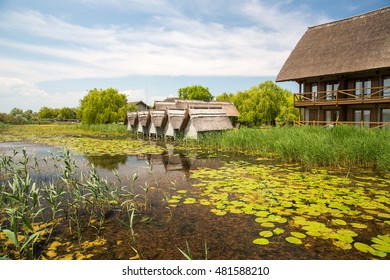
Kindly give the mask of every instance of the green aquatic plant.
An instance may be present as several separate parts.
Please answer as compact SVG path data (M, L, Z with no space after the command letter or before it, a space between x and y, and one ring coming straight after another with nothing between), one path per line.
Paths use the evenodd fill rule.
M247 162L229 162L218 169L200 168L192 171L190 177L193 182L193 190L191 195L199 204L210 208L211 212L217 215L223 216L229 213L233 215L251 215L263 232L272 231L276 235L284 235L285 241L300 243L296 239L305 238L305 243L310 244L318 238L325 240L337 247L344 250L351 250L358 235L366 233L364 230L379 224L385 230L390 209L388 202L390 198L390 193L385 187L390 184L390 179L375 177L366 177L358 178L353 176L343 177L334 172L323 169L314 169L304 172L294 164L278 165L273 166L260 163L254 164ZM181 198L185 200L190 197L183 194ZM380 257L384 254L376 252L376 256ZM283 225L283 229L276 227Z

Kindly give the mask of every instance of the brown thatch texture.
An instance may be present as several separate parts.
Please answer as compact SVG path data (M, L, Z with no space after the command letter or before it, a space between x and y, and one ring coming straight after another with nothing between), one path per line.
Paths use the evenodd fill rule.
M207 108L209 109L201 108L189 108L189 114L192 122L197 132L211 131L215 131L231 129L233 128L230 120L225 112L222 108Z
M167 112L170 124L172 125L173 129L183 130L181 129L184 127L182 127L185 120L187 116L187 111L182 109L168 109Z
M137 125L138 121L138 113L136 112L127 112L127 117L128 123L132 126L133 126Z
M175 109L176 107L176 106L175 102L156 101L154 107L157 110L162 110Z
M197 132L214 131L226 130L231 129L233 128L230 120L226 115L224 116L200 116L193 118L192 117L192 122Z
M292 80L297 80L312 77L358 72L366 70L385 68L390 67L390 6L385 8L350 18L308 28L306 32L296 46L290 55L276 78L277 82Z
M154 126L158 128L163 127L165 126L167 119L167 112L164 110L150 110L151 120Z
M232 117L239 116L239 113L237 109L233 103L229 102L211 101L209 102L197 100L176 100L176 104L177 108L183 109L194 108L211 108L209 109L218 108L222 108L228 117Z
M150 124L150 112L148 111L139 111L138 114L139 123L144 127L148 127Z

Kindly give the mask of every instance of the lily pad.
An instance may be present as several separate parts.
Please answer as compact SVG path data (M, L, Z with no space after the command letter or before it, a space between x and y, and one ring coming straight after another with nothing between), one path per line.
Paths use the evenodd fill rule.
M295 237L302 239L306 237L306 235L302 233L298 232L291 232L290 234Z
M302 243L301 239L291 236L290 237L286 237L285 240L290 243L300 245L298 244L302 244Z
M217 209L211 209L210 211L216 215L221 216L226 215L227 213L226 211Z
M386 253L390 253L390 244L386 245L382 244L374 244L370 246L379 251L381 251Z
M275 224L270 222L263 222L265 223L261 223L261 226L270 228L275 227Z
M186 204L192 204L196 203L196 199L194 198L186 198L183 203Z
M358 223L350 223L351 226L358 229L364 229L368 227L364 224Z
M286 230L279 228L277 228L272 231L277 235L283 234L285 231Z
M333 244L338 247L345 250L348 250L352 248L352 245L349 243L348 243L341 241L333 241Z
M271 231L261 231L259 234L260 236L268 238L269 237L273 236L273 232Z
M322 234L318 231L307 231L306 234L314 237L320 237Z
M347 225L347 224L344 220L338 219L333 219L332 222L333 225Z
M354 245L355 248L360 251L365 253L373 251L375 251L375 249L374 249L370 246L366 244L358 242L355 242Z
M253 239L253 243L257 245L265 245L269 244L269 240L265 238L258 238L254 240Z

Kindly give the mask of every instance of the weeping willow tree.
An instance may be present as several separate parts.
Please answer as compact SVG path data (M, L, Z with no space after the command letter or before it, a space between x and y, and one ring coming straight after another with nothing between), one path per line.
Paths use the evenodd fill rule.
M217 100L222 101L230 101L234 103L240 113L240 117L238 118L238 122L246 126L275 125L283 125L292 122L297 119L298 111L293 105L293 97L290 91L281 88L271 81L266 81L258 85L254 86L248 90L236 92L238 94L229 94L225 93L218 97Z
M101 90L96 89L90 90L86 96L80 101L80 111L81 119L82 123L87 124L106 124L118 122L122 121L128 108L127 99L125 94L120 94L117 89L109 88L104 90L100 89Z

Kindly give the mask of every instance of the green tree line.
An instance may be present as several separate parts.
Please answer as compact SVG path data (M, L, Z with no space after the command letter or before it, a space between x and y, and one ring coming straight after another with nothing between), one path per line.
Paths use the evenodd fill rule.
M126 111L137 111L137 106L128 103L126 95L113 88L101 89L95 89L89 91L79 102L79 108L70 108L66 107L57 109L51 108L44 106L36 113L31 110L24 111L17 108L12 109L10 114L0 113L0 122L7 123L26 123L44 119L55 119L59 120L74 119L80 119L83 124L105 124L122 122L126 114ZM298 111L293 105L293 96L290 91L281 88L271 81L265 81L246 90L235 93L224 93L216 97L216 100L233 102L237 108L240 114L236 121L239 124L251 127L266 125L283 125L291 123L297 119ZM209 101L214 99L208 88L198 85L194 85L178 89L178 97L182 99L191 99Z

